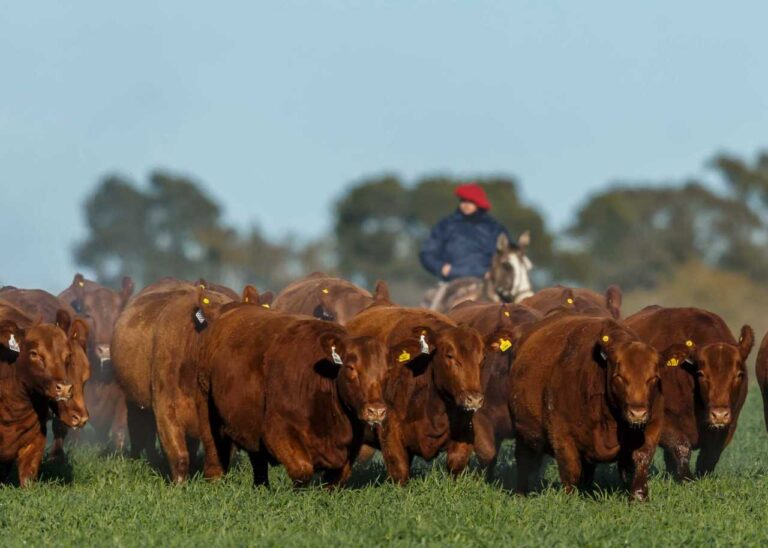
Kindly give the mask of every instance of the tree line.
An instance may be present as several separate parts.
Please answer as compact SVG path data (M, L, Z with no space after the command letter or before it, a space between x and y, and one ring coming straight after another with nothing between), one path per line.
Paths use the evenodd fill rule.
M113 174L102 179L83 205L89 235L75 247L76 264L92 269L100 282L114 285L122 275L129 274L142 285L164 276L204 277L234 286L255 282L260 288L279 289L289 281L314 270L325 270L369 286L378 278L388 280L410 300L435 281L419 265L418 248L432 226L455 208L454 186L467 180L448 177L424 177L410 184L393 175L360 179L334 203L332 235L301 243L293 238L270 239L255 225L243 231L225 222L219 203L194 179L156 170L144 185ZM712 186L697 180L669 183L623 181L585 197L569 227L556 234L539 210L521 199L519 182L511 177L475 178L485 187L494 206L493 214L514 234L530 229L533 242L529 253L536 267L535 280L539 286L558 282L600 288L616 282L627 290L653 288L683 265L693 261L762 281L768 273L768 151L750 161L728 154L715 155L706 165L721 184Z

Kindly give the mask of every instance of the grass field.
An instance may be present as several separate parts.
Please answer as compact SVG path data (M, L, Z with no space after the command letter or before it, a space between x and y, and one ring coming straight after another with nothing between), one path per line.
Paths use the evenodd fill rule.
M380 460L356 472L349 489L329 493L320 486L298 492L291 489L282 468L271 469L272 490L251 488L248 459L241 459L234 474L213 485L197 477L181 488L171 486L145 463L99 455L98 447L73 448L69 467L46 462L42 481L26 491L10 486L0 487L0 538L3 546L31 545L236 546L247 544L315 546L396 544L403 545L492 545L506 543L529 545L581 545L760 544L768 542L768 437L763 426L760 397L753 385L734 443L727 449L715 475L691 484L677 485L656 468L651 481L651 502L631 505L619 490L612 466L598 472L598 486L593 493L568 496L559 490L554 463L547 464L543 492L528 498L517 497L498 485L487 485L475 471L455 481L445 474L442 461L416 466L416 478L404 489L385 482ZM515 474L510 448L506 447L498 474L509 488Z

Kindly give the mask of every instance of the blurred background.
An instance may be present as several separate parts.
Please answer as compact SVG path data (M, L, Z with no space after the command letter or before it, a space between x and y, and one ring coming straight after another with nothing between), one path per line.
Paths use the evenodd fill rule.
M0 186L1 284L62 291L77 270L110 285L127 273L141 286L162 276L205 277L237 288L248 282L272 291L313 270L326 270L370 287L379 278L388 280L398 301L412 305L434 281L419 266L416 250L434 222L454 209L453 186L473 179L487 185L495 216L515 234L530 228L536 286L564 283L599 289L616 282L624 289L626 313L646 304L696 304L723 314L733 326L751 321L760 335L768 328L763 311L768 309L768 44L766 3L645 2L632 5L612 2L363 1L236 2L198 7L177 1L117 5L91 1L5 4L0 21Z

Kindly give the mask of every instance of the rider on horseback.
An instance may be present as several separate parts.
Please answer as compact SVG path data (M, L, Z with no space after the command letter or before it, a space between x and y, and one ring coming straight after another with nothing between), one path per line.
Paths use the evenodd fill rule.
M464 277L485 278L489 271L499 235L504 234L509 238L507 230L488 213L491 205L483 188L474 182L456 187L455 194L460 200L458 208L455 212L441 220L432 230L428 239L424 242L420 254L420 260L425 269L445 282Z

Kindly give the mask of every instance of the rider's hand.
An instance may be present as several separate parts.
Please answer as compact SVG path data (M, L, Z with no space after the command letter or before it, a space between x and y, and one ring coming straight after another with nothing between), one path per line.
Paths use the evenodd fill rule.
M451 264L445 263L447 264L444 264L441 270L443 277L448 277L452 269L452 268Z

